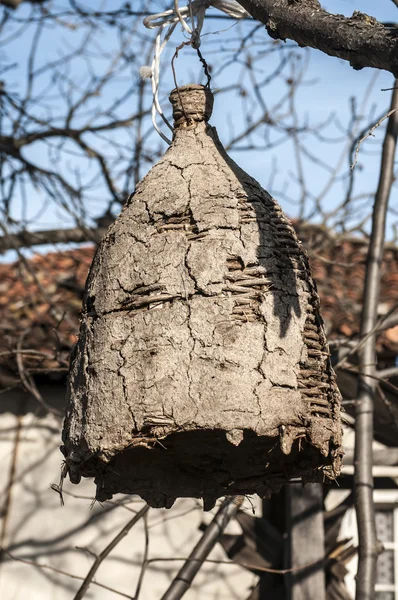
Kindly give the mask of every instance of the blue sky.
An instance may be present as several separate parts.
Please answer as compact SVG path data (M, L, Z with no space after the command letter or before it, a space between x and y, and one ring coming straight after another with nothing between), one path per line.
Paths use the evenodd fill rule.
M297 93L296 104L300 121L312 126L326 120L332 112L344 126L349 120L351 99L354 95L364 116L363 125L370 117L387 113L390 101L390 92L381 90L393 86L392 74L370 69L354 71L347 62L327 56L320 52L304 49L298 52L302 63L308 63L302 84ZM298 216L298 207L295 202L300 192L295 173L295 159L292 144L285 144L266 151L234 151L230 154L242 167L273 193L290 217ZM356 174L355 192L365 196L373 193L376 188L380 158L380 143L383 138L383 126L375 131L375 137L367 140L361 148ZM222 141L227 144L233 133L238 135L245 125L242 119L242 95L236 91L227 95L217 95L212 124L217 127ZM322 204L325 211L331 211L343 199L345 187L344 181L335 183L329 190L327 171L310 161L304 161L303 171L312 195L323 194ZM224 31L229 23L209 19L205 26L203 39L202 50L209 63L219 61L220 46L233 47L239 30L251 26L246 22ZM395 21L398 10L390 0L373 1L369 0L327 0L322 4L328 11L350 15L355 10L360 10L383 21ZM43 195L31 188L27 216L33 216L43 207L42 214L30 227L34 229L73 226L73 220L62 208L51 203L46 204ZM343 172L347 173L347 159L342 159L343 143L325 143L308 134L308 146L312 153L333 169L340 164ZM187 83L201 76L195 52L184 49L177 61L178 84ZM24 53L25 46L18 42L6 48L19 64L13 81L15 91L25 85L26 57ZM69 43L59 37L58 30L46 32L46 44L39 52L38 61L43 63L57 54L57 47ZM247 75L239 65L234 64L213 80L214 88L221 87L239 79L246 86ZM271 107L287 89L285 77L273 81L267 89L267 106ZM173 86L169 58L165 57L161 83L164 111L168 111L166 96ZM134 72L125 72L119 81L115 81L111 90L105 90L101 101L106 102L122 93L126 85L126 79L136 77ZM100 215L106 204L104 191L99 184L87 211L93 217ZM256 64L264 77L275 69L277 57L271 54ZM46 165L48 160L39 147L33 147L26 152L31 160ZM352 223L370 211L370 201L368 197L350 216ZM178 27L169 46L173 49L185 38ZM101 43L112 49L114 41L109 30L105 30ZM338 138L335 123L323 132L332 139ZM84 3L89 8L98 8L98 2L91 0ZM80 35L78 31L68 34L75 44ZM261 30L257 36L263 36L264 44L270 41L265 31ZM14 216L20 217L21 204L16 202ZM259 106L252 105L253 120L259 113ZM396 203L396 189L392 190L391 206ZM154 133L153 145L163 144ZM139 44L138 37L132 39L132 48ZM79 78L79 64L75 63L76 77ZM13 252L7 254L7 260L13 260ZM26 33L24 38L27 43L30 34ZM390 216L389 235L393 221ZM148 33L142 25L142 35ZM126 137L126 143L131 143L131 138ZM108 1L108 8L114 5ZM92 168L88 164L87 173Z
M393 76L389 73L372 69L355 70L345 61L331 57L315 50L301 49L302 62L308 62L303 85L298 88L296 105L300 118L311 126L321 123L334 113L343 126L350 120L351 98L356 98L358 112L362 112L364 119L358 124L358 133L370 118L388 113L391 92L382 90L393 86ZM232 157L247 171L274 194L291 217L298 216L298 206L291 201L300 195L294 172L294 152L291 144L285 144L268 151L239 151L231 152ZM380 146L385 128L381 127L374 132L374 138L370 138L362 145L355 174L355 192L365 196L374 193L377 185L380 156ZM330 211L341 202L345 192L344 182L328 187L330 180L326 172L308 160L303 166L304 174L313 195L322 195L324 208ZM238 92L227 97L217 96L212 123L217 126L222 141L225 145L231 137L230 127L233 122L235 133L239 133L243 126L240 118L241 100ZM381 21L395 21L398 11L391 0L373 1L336 0L322 3L324 7L332 12L351 15L356 9L376 17ZM312 136L307 135L312 153L320 158L333 169L340 165L342 175L347 173L347 159L342 159L342 151L347 142L330 144L320 142ZM202 49L209 62L217 52L214 47L237 35L236 29L222 32L225 26L209 19L204 29ZM178 84L188 83L197 58L193 52L182 51L177 62ZM275 79L269 87L270 104L286 92L286 83L280 79ZM358 219L370 213L370 198L365 198L363 206L355 207L348 223L353 226ZM213 82L215 87L229 84L234 78L237 66L233 65ZM265 76L274 70L277 61L271 54L258 66ZM173 85L170 74L166 71L162 81L163 89L169 90ZM331 126L324 133L336 140L336 128ZM176 31L173 40L180 41L183 37L180 31ZM391 227L393 220L392 216L389 220L389 235L393 234ZM265 31L261 31L265 42L270 41ZM221 29L219 35L205 35ZM253 108L253 120L255 117L257 108ZM390 202L394 203L395 189ZM246 22L241 28L248 27Z

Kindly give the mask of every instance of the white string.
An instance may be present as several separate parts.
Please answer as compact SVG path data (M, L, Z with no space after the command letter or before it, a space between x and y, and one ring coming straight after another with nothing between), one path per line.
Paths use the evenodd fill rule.
M152 111L152 122L155 129L165 142L171 145L171 140L163 134L156 121L157 112L172 132L173 128L163 113L159 100L160 62L160 57L177 25L180 23L183 29L191 38L192 48L199 49L201 41L200 37L204 22L206 10L211 7L215 8L235 19L247 18L250 14L234 0L188 0L188 4L182 8L179 7L179 0L174 0L174 9L169 10L146 17L142 23L149 29L158 29L155 41L155 52L151 67L141 67L140 73L143 78L151 78L153 98ZM186 19L190 19L192 27L188 25ZM167 27L167 30L162 41L162 34Z
M177 0L174 0L175 7L177 3L177 9L172 9L146 17L143 22L146 27L150 29L154 29L163 25L180 22L186 31L192 33L187 24L183 25L181 21L190 17L192 10L192 15L196 16L201 8L207 8L212 7L222 11L229 16L235 19L240 19L249 16L249 13L244 9L234 0L192 0L189 5L179 9Z

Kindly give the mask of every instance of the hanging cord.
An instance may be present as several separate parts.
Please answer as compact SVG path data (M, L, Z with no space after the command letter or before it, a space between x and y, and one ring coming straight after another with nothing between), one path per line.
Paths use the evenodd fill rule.
M152 122L155 129L166 143L171 144L171 140L161 131L157 122L157 113L172 132L173 128L165 116L160 105L159 98L160 64L161 55L165 48L177 25L181 24L182 28L190 37L190 41L181 45L190 45L197 50L199 58L203 65L208 79L207 86L210 82L210 77L205 60L199 50L201 42L200 37L204 22L206 10L210 7L218 9L235 19L240 19L250 15L234 0L188 0L188 4L182 8L179 7L179 0L174 0L174 9L169 10L146 17L142 23L149 29L157 29L154 58L150 67L146 66L140 68L140 75L145 79L151 79L153 96L152 111ZM162 41L162 34L167 27L167 30ZM188 18L192 24L191 28L187 22Z
M193 17L197 15L201 9L205 9L212 7L222 11L229 16L235 19L240 19L250 16L248 12L244 9L234 0L193 0L186 6L180 9L178 6L178 1L174 0L175 8L163 12L146 17L143 22L146 27L150 29L154 29L161 26L175 24L180 22L184 29L191 35L192 31L184 19Z

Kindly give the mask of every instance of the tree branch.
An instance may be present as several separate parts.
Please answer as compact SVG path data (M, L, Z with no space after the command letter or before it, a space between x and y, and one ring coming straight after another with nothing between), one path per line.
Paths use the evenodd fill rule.
M12 554L5 548L0 548L0 552L8 556L11 560L27 565L32 566L38 569L48 570L54 573L63 575L76 580L82 581L85 579L79 576L60 569L58 569L46 564L43 564L33 561L17 557ZM92 581L92 585L96 586L128 599L129 600L134 600L131 596L96 581Z
M194 578L200 569L210 552L218 541L229 522L236 514L244 498L239 496L234 498L230 497L225 499L213 520L206 529L203 535L185 563L178 573L168 589L163 596L161 600L180 600L185 593L189 588Z
M377 325L377 310L379 298L382 259L383 261L386 218L389 198L394 175L394 160L398 128L398 90L394 88L391 104L391 114L388 121L383 147L378 187L373 208L372 229L367 259L361 329L361 336L368 336L358 355L361 368L358 385L358 398L356 410L355 465L355 473L354 480L359 542L359 561L356 590L356 600L372 600L374 596L378 547L376 534L373 495L372 456L374 403L377 383L376 376L376 342L375 329Z
M322 8L318 0L238 0L239 4L243 7L257 20L265 24L269 35L274 39L290 39L296 42L299 46L315 48L329 55L349 61L353 69L361 69L366 66L386 70L398 77L398 32L396 28L389 29L375 19L355 10L351 18L329 13Z
M101 238L106 232L106 228L100 228L96 229L75 227L77 228L48 230L32 232L25 231L15 234L9 234L0 237L0 254L8 250L35 246L36 245L63 243L79 243L91 241L99 242Z
M117 535L97 557L89 572L78 591L74 597L74 600L81 600L86 593L94 576L101 564L110 553L116 546L128 533L133 526L142 518L146 515L149 509L149 505L145 505L121 530Z
M398 366L393 366L395 367L388 367L384 369L377 371L377 376L380 380L394 378L398 376Z
M24 1L22 0L0 0L0 5L3 5L9 8L15 9ZM47 0L30 0L28 1L32 4L41 4L45 2Z

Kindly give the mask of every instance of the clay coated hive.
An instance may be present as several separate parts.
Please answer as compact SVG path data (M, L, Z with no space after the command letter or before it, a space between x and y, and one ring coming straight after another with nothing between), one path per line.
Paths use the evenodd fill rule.
M263 497L294 477L305 482L336 478L341 461L340 397L331 365L319 309L319 300L306 257L292 227L275 200L227 156L214 128L208 124L214 98L208 88L190 84L171 93L176 132L171 147L140 183L101 242L88 276L78 345L72 358L62 448L73 483L83 477L95 477L98 500L110 498L116 493L138 494L154 507L171 506L177 497L202 497L208 507L220 496L257 493Z

